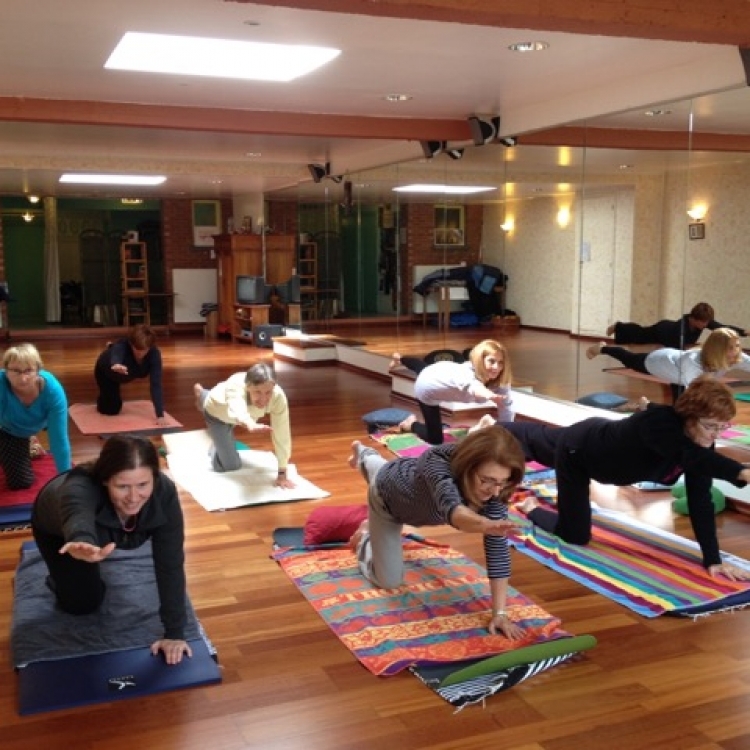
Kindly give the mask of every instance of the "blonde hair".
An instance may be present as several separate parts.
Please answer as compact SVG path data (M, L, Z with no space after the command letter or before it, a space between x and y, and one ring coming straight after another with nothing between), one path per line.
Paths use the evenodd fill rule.
M43 367L43 362L37 349L32 343L24 342L6 349L3 358L3 368L7 369L9 365L18 362L21 366L33 367L40 371Z
M701 348L700 359L701 365L705 371L712 372L728 369L735 365L737 361L730 361L729 356L729 352L730 346L739 340L738 334L731 329L723 327L714 330L706 339Z
M472 364L476 376L487 388L492 389L502 385L509 385L512 381L512 375L509 355L505 346L501 343L495 340L489 339L485 339L473 347L470 352L468 357ZM499 358L502 357L504 363L498 376L490 380L484 364L484 358L491 354Z

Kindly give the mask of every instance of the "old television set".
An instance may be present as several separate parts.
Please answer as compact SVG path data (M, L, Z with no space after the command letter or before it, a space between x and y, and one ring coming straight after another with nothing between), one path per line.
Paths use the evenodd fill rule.
M260 276L254 276L240 275L236 277L236 300L237 304L249 305L266 303L266 287L264 277Z

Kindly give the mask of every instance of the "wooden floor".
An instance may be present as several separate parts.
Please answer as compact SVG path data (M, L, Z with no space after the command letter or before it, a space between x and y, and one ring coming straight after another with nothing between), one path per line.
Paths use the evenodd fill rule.
M512 583L552 613L573 633L596 635L599 646L572 663L557 667L489 700L485 707L468 707L459 714L409 674L377 679L360 666L269 558L272 530L278 526L302 525L311 508L320 503L364 502L364 483L345 463L351 439L364 437L361 414L391 403L388 384L335 366L306 367L279 362L276 370L291 403L295 462L304 476L332 493L331 499L209 513L183 494L187 527L187 574L192 602L217 650L223 670L222 685L25 718L17 716L15 678L9 662L8 637L12 604L12 581L21 542L30 536L26 531L0 534L0 689L0 743L5 750L235 749L318 750L514 749L519 750L743 749L750 747L750 611L709 617L696 622L674 618L644 619L519 555L514 555ZM565 398L592 391L614 390L629 396L661 397L659 386L602 374L603 361L590 362L583 356L586 344L562 334L524 331L505 337L517 378L534 382L537 391ZM209 385L273 353L240 344L174 336L160 341L165 359L166 408L190 430L203 427L190 390L196 380ZM39 340L46 366L64 383L71 403L93 400L92 366L103 340ZM418 354L443 346L464 349L486 333L459 329L446 335L422 327L374 328L348 327L342 335L360 338L374 351ZM618 492L611 502L667 528L673 527L668 496ZM728 510L718 518L722 548L745 557L750 557L750 518ZM441 528L429 532L482 562L481 538ZM101 443L70 428L75 461L95 457ZM127 385L129 398L148 398L146 384ZM677 518L677 530L690 535L684 517ZM265 447L255 435L252 447Z

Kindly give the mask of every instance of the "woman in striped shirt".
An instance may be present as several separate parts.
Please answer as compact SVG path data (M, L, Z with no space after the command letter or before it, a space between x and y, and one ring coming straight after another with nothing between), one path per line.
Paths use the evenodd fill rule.
M396 588L403 582L404 566L401 537L403 525L422 526L449 524L462 532L483 534L487 570L490 586L492 605L488 628L492 634L501 634L513 639L521 637L522 631L505 609L511 565L506 533L515 526L508 519L508 500L524 475L524 455L517 440L504 428L492 427L471 433L460 443L434 446L418 457L387 460L376 450L354 441L349 462L352 467L360 470L368 484L369 517L351 538L350 545L356 552L363 575L376 586L382 588Z

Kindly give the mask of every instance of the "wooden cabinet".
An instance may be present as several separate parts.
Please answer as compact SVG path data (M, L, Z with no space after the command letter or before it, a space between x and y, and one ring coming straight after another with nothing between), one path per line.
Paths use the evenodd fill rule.
M238 276L264 276L266 285L283 284L291 278L297 255L297 235L215 235L214 246L217 258L218 284L218 324L229 328L237 339L248 339L247 331L251 331L253 325L261 325L268 322L268 305L238 305L236 297L236 280Z
M123 324L128 327L138 324L150 325L150 316L147 249L145 242L123 242L120 248L121 272L121 292L123 308Z

